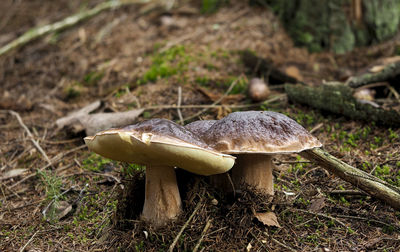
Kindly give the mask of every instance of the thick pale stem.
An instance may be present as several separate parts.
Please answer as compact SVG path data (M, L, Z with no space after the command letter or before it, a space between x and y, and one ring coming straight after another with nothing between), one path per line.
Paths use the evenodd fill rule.
M237 156L236 162L232 170L232 175L235 186L236 187L240 186L240 184L245 183L253 187L259 191L265 194L270 195L274 195L274 187L272 171L273 169L272 156L263 154L241 154Z
M228 173L218 174L210 176L209 180L211 185L226 193L232 193L234 188L231 181L230 180L229 173L227 172Z
M145 200L142 215L142 219L151 223L156 226L161 226L174 219L178 216L181 211L181 200L178 188L175 172L173 167L157 166L146 166Z

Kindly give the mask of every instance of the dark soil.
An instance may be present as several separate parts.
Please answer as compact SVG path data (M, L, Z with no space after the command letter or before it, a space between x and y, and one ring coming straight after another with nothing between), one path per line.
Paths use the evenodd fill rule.
M29 251L163 251L168 249L194 211L193 218L187 225L175 246L175 251L191 251L199 244L198 251L398 251L400 247L400 213L384 203L356 190L353 186L295 155L275 156L275 184L276 193L272 199L257 194L250 188L242 189L231 195L212 187L207 178L178 170L177 175L183 206L183 213L175 222L157 229L139 220L144 198L144 170L102 158L89 152L82 141L83 132L73 136L65 130L56 130L55 121L71 112L99 99L105 103L105 111L125 111L133 108L177 104L179 85L182 89L182 105L211 104L224 94L234 79L241 77L234 90L221 101L222 106L212 108L186 122L198 119L219 119L233 111L239 110L236 105L250 106L240 110L272 110L284 113L296 120L315 135L330 153L350 164L373 174L400 187L400 129L389 129L367 122L350 121L345 118L289 103L284 98L267 105L252 106L246 92L247 82L252 76L241 61L240 50L251 50L261 57L267 58L282 72L290 72L289 67L299 70L298 78L311 85L318 85L324 80L336 80L364 71L367 66L393 54L399 44L396 39L370 48L361 48L347 55L334 55L330 53L310 54L304 49L295 47L269 9L250 6L242 1L231 1L212 14L201 14L199 4L178 3L179 7L168 12L157 9L146 13L138 6L132 5L104 12L76 26L31 42L27 45L0 57L0 190L0 251L15 251L23 248ZM0 1L0 46L4 45L33 27L58 21L84 8L91 8L101 1L26 1ZM146 110L138 120L157 117L180 121L176 109L154 108ZM262 212L274 212L281 227L264 225L253 214ZM51 166L32 142L24 127L25 124L51 161ZM191 107L181 109L183 118L190 118L202 109ZM71 207L63 216L57 215L63 203ZM272 95L279 95L284 91L277 85L272 90ZM16 176L7 177L11 170L22 169ZM19 114L24 125L20 123L10 110ZM164 17L170 18L172 25L165 24ZM156 72L165 67L165 73Z

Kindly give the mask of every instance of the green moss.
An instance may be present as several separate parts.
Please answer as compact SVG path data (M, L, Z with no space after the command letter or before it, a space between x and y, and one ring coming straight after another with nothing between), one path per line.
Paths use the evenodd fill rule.
M369 171L371 169L372 165L367 161L365 161L364 163L363 161L362 167L364 171Z
M196 77L195 82L201 86L208 87L209 87L209 86L212 81L212 79L211 81L208 77L202 76L200 77Z
M394 35L398 31L398 27L400 20L400 2L397 0L387 0L383 2L375 0L367 0L363 5L363 17L367 26L374 27L370 31L375 39L378 41L382 41Z
M104 73L102 72L98 72L94 71L89 73L84 76L83 83L88 86L93 86L97 84L99 80L100 81L104 76Z
M370 0L362 1L362 6L363 12L361 24L352 18L350 18L347 10L351 9L351 1L345 0L332 0L326 1L310 0L306 1L294 0L283 0L279 1L265 0L252 0L252 2L260 2L268 4L271 8L280 18L287 31L293 39L296 45L306 47L313 52L328 49L338 53L344 53L353 49L355 45L362 46L368 45L376 41L381 42L396 34L400 20L400 0L389 0L382 2L378 0Z
M383 141L383 139L382 138L378 136L374 136L374 141L377 145L381 145Z
M226 79L222 81L217 82L216 85L217 87L228 88L232 85L232 83L236 81L237 82L236 84L231 91L230 94L243 94L247 92L248 83L247 82L244 78L239 78L239 79L235 76L231 76Z
M392 142L398 141L399 137L399 135L394 131L390 128L389 129L389 140Z
M81 94L81 87L82 85L78 82L77 82L73 84L68 86L64 89L65 98L68 100L71 100L76 98L80 96Z
M110 218L112 213L116 211L117 200L112 199L112 196L110 192L101 192L83 198L81 203L81 207L76 212L72 222L74 229L79 235L77 236L73 235L69 235L71 239L76 240L83 243L87 243L96 238L101 234L102 230L110 224Z
M114 97L119 98L121 97L128 92L129 92L130 86L130 84L126 84L121 87L119 89L114 95Z
M222 5L227 3L229 1L225 0L202 0L201 12L204 14L208 14L215 13Z
M235 76L230 76L224 79L220 80L220 79L216 80L205 76L200 76L202 77L196 77L195 82L196 83L204 87L210 87L212 86L224 89L225 90L229 88L232 84L232 83L236 81L235 85L232 89L230 93L231 94L244 94L246 93L248 88L248 84L246 80L243 78L239 78L239 79Z
M152 114L148 111L144 111L143 114L142 114L145 119L147 119L151 118Z
M97 154L93 153L91 153L90 156L83 160L82 165L82 166L84 169L92 171L97 172L103 171L106 167L107 165L111 165L111 166L115 165L115 161L109 160L111 159L104 158Z
M152 58L152 64L149 69L138 82L138 84L144 84L148 82L154 82L159 79L166 78L178 74L182 73L187 70L187 65L191 58L186 52L184 46L177 46L169 49L164 52L156 53Z
M136 164L123 163L121 171L123 174L123 175L128 177L133 175L134 174L138 171L143 172L145 171L145 166Z
M375 168L375 175L379 177L382 177L382 175L389 175L391 170L389 166L387 165L379 166L378 164Z

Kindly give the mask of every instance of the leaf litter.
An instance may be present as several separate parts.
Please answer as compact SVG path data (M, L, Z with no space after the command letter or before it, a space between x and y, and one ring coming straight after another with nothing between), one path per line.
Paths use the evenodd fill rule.
M37 170L47 166L14 118L7 113L0 113L1 133L0 178L16 169L24 169L23 176L13 176L1 181L0 250L12 251L24 248L28 250L111 250L146 251L167 250L200 201L201 206L174 247L179 251L192 250L200 240L199 250L231 250L306 251L322 249L326 251L373 250L396 251L399 247L399 212L365 195L330 195L329 191L355 189L312 164L299 162L295 156L285 157L285 169L275 172L277 192L272 201L256 194L251 188L240 190L234 197L211 187L207 178L177 171L184 212L173 224L156 230L139 220L144 198L144 175L141 168L95 157L80 147L84 142L70 139L71 135L53 126L56 120L99 100L105 101L108 107L103 109L108 113L132 110L138 113L133 120L160 117L178 120L177 109L157 109L142 112L141 107L176 104L178 99L177 85L182 86L182 104L209 104L225 92L234 77L246 72L236 51L250 49L263 57L267 57L282 71L311 84L318 84L323 79L337 79L344 70L355 73L371 63L368 52L338 56L325 53L311 55L304 49L294 47L274 16L266 9L251 7L241 1L233 1L212 15L202 15L197 12L174 10L169 14L178 24L165 27L158 26L162 15L155 13L143 15L133 6L101 14L75 28L25 46L22 50L0 58L0 95L7 97L6 103L0 103L1 109L14 109L21 113L23 120L52 162L49 176L57 177L62 181L54 195L68 191L57 209L57 222L44 222L42 212L48 205L46 190L55 185L50 183L42 184L36 174ZM347 162L395 183L400 159L398 140L399 129L391 129L390 138L385 132L389 129L354 122L280 101L257 109L271 109L286 113L311 130L320 123L325 124L314 132L328 150ZM15 18L4 29L10 40L16 37L19 31L26 31L33 23L54 22L75 12L80 8L80 1L63 1L57 3L37 1L20 2L12 11ZM158 47L167 53L177 46L183 46L181 58L190 57L183 66L176 57L172 67L180 73L164 77L157 75L152 82L137 84L151 68ZM230 110L230 104L246 104L246 89L242 88L223 102L224 110L211 108L200 119L214 119ZM117 181L104 183L104 177L97 175L111 162L114 169L108 174L119 179L127 190L122 190ZM185 118L202 110L197 108L185 108L180 110ZM83 130L87 127L75 117L72 128ZM136 97L123 103L118 102L127 92ZM101 28L117 19L118 23L103 33ZM85 163L95 163L98 171L86 170ZM254 212L264 216L271 226L259 221ZM201 234L211 217L212 223L205 233ZM1 10L10 4L5 1L0 4ZM21 183L17 184L24 176L32 176ZM89 1L87 5L92 6L100 1ZM200 85L205 93L195 89Z

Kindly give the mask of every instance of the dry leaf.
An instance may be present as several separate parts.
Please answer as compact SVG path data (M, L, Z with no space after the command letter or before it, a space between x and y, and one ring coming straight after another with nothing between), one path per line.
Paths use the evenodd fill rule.
M394 63L398 61L400 61L400 56L393 56L395 57L390 57L379 60L379 63L373 66L369 69L369 72L373 73L377 73L382 71L387 65Z
M227 95L219 102L222 104L227 104L236 103L244 99L245 97L244 95L240 94L229 94L231 95ZM215 94L211 92L204 88L200 87L196 87L197 90L214 102L221 98L221 96L224 94Z
M303 77L300 72L299 69L295 66L290 66L285 69L285 73L289 76L294 78L298 80L299 81L303 81Z
M325 207L325 198L319 198L315 199L311 201L311 206L310 204L309 210L313 212L317 212L321 210L321 209Z
M377 73L382 71L386 66L384 65L376 65L378 66L374 66L369 69L370 72L373 73Z
M42 212L44 217L49 221L59 220L66 216L68 213L72 211L72 205L70 204L66 201L62 201L56 202L53 200ZM51 213L49 214L48 212L51 208Z
M0 176L0 181L3 180L4 180L16 177L21 175L27 170L25 169L15 169L11 170L7 172L1 177Z
M365 248L370 248L374 246L378 243L382 241L383 240L382 238L384 237L375 237L377 238L373 238L367 241L364 245Z
M66 201L60 201L57 206L56 209L56 218L59 220L66 216L72 209L72 205L70 204Z
M375 90L370 89L366 88L365 89L361 89L356 91L353 95L356 99L361 100L373 101L374 100L375 92L376 94Z
M280 224L279 224L276 216L275 213L271 212L267 212L263 213L255 213L255 217L261 222L265 225L267 226L271 226L280 228L281 227Z
M247 252L251 251L251 250L253 246L252 247L251 243L249 243L246 248L246 251L249 251Z

